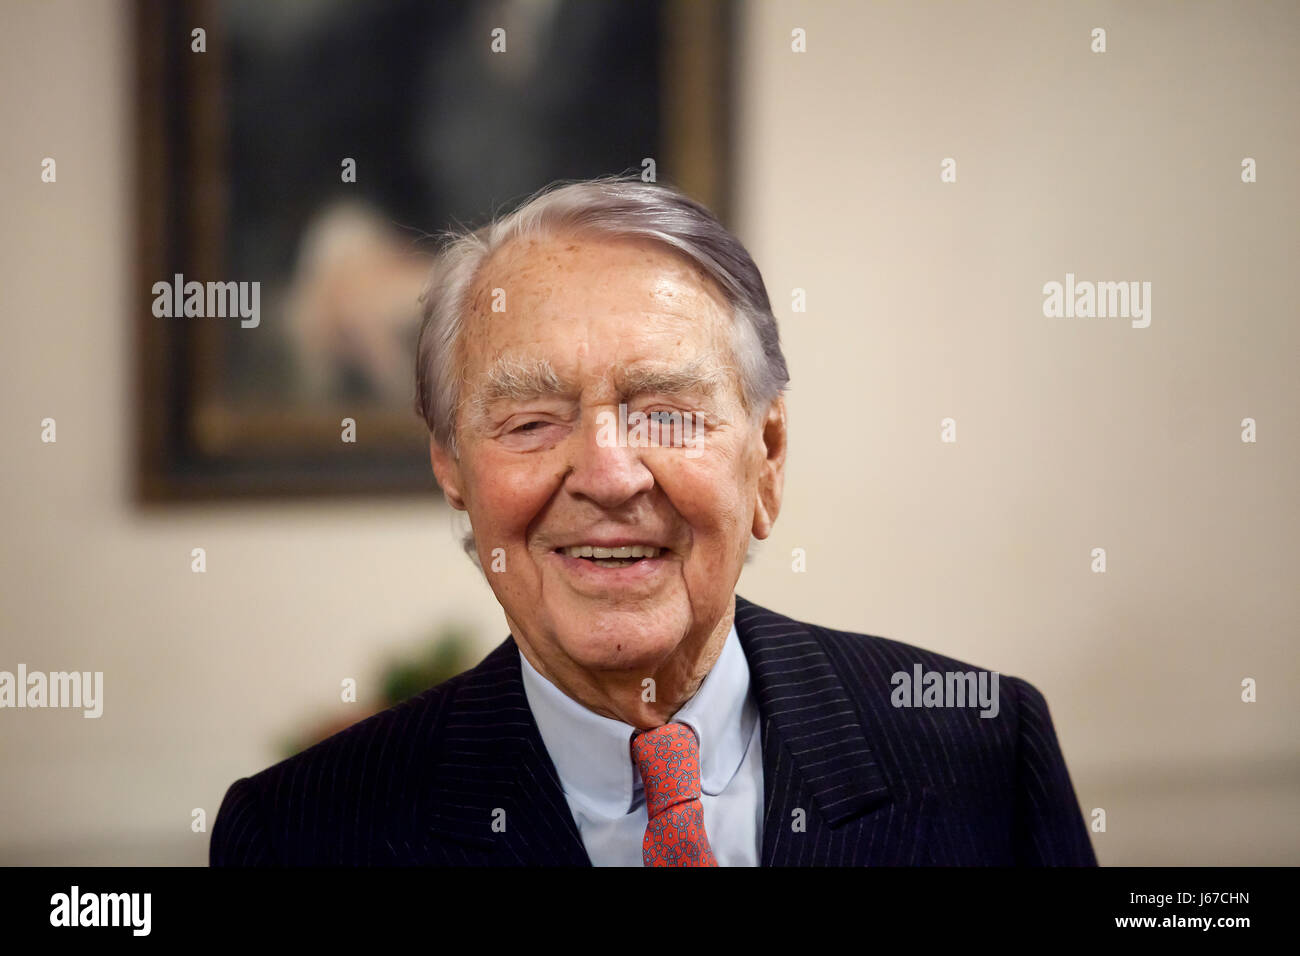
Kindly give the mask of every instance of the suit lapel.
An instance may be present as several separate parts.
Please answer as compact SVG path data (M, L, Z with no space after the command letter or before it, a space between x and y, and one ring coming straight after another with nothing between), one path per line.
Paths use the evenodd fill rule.
M736 596L736 629L750 669L751 685L760 713L765 805L761 865L914 865L924 861L924 821L933 799L928 787L912 792L885 767L882 752L870 743L853 700L823 647L807 626ZM439 722L437 753L430 755L420 817L426 852L414 854L414 861L587 866L591 863L524 694L517 647L511 636L469 673L444 706L446 712L428 717ZM888 686L888 675L883 675L878 686Z
M470 673L455 693L441 727L442 747L430 780L427 834L432 840L458 843L469 861L488 855L483 861L511 865L591 865L553 766L527 703L523 687L517 646L511 636Z
M805 625L736 597L736 628L750 668L751 686L760 711L765 803L762 866L809 865L885 865L918 863L928 790L911 797L890 783L879 751L870 743L853 700L823 647Z

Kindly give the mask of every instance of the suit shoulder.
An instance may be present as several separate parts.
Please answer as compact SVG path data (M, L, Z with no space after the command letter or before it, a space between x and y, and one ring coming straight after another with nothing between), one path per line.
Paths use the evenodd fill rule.
M940 715L954 718L970 729L978 732L995 731L1001 736L1010 722L1013 727L1026 708L1045 715L1048 708L1043 694L1027 680L999 672L931 650L890 638L807 624L808 633L830 657L848 686L870 695L876 700L891 697L892 709L909 710L908 706L897 707L904 683L910 691L919 678L923 686L931 674L937 674L946 695L950 688L979 692L982 686L989 696L984 706L951 706L954 702L944 697L945 706L935 708ZM974 719L981 712L1003 718L996 721Z
M825 649L868 657L877 664L893 668L910 667L916 663L921 663L925 669L941 671L977 671L986 669L941 653L897 640L869 634L833 629L807 623L808 631Z
M485 667L500 662L503 644L478 666L384 710L363 719L292 756L237 781L228 789L214 828L212 857L228 853L218 833L233 833L257 819L265 846L256 854L244 850L244 856L270 858L293 865L318 863L313 835L321 845L334 845L327 835L347 830L349 821L395 819L396 808L410 805L411 790L426 783L443 745L443 726L459 695L483 677Z
M798 639L804 634L826 655L852 695L875 702L895 688L892 680L896 674L916 675L918 665L922 674L971 675L977 680L980 674L997 675L1000 711L1013 717L1024 703L1045 710L1045 702L1041 693L1025 680L981 667L941 653L893 639L869 634L836 629L789 618L737 596L737 625L776 635L782 640Z
M399 758L422 738L427 740L434 735L447 705L455 696L470 672L465 672L445 682L358 721L309 747L253 775L248 779L261 786L277 782L279 778L292 775L310 765L352 760L359 753L367 753L380 758L388 748L392 758Z

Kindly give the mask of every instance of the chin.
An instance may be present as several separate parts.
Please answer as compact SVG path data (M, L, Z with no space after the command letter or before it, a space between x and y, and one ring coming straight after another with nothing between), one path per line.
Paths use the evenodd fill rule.
M670 656L685 637L684 629L653 625L647 621L645 611L631 611L625 612L607 611L589 615L569 615L564 618L557 641L569 657L582 667L592 670L621 670L644 668L647 676L651 675L663 660Z

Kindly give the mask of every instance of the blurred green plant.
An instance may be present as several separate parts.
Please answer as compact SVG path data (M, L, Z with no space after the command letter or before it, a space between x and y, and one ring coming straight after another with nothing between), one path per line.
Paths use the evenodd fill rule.
M383 667L376 683L381 689L381 697L371 705L347 704L347 714L314 723L309 731L282 738L278 751L285 757L292 756L366 718L440 684L462 672L474 664L475 641L471 630L463 625L450 623L439 627L429 641L414 655L391 658Z
M459 625L445 625L422 653L412 659L392 659L384 671L381 680L384 697L384 707L392 706L456 676L473 664L471 657L475 643L471 631Z

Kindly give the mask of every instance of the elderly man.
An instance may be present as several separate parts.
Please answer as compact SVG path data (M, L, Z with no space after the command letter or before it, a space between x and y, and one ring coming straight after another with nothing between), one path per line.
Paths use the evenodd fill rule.
M1034 687L898 642L799 623L737 597L734 590L752 540L768 537L780 509L788 432L782 393L789 377L761 273L743 247L705 208L673 189L610 177L546 189L513 213L447 245L428 288L417 359L417 406L431 434L431 464L450 506L467 513L472 532L466 543L503 609L511 635L477 667L229 788L212 835L213 864L746 865L1096 864L1043 697Z

